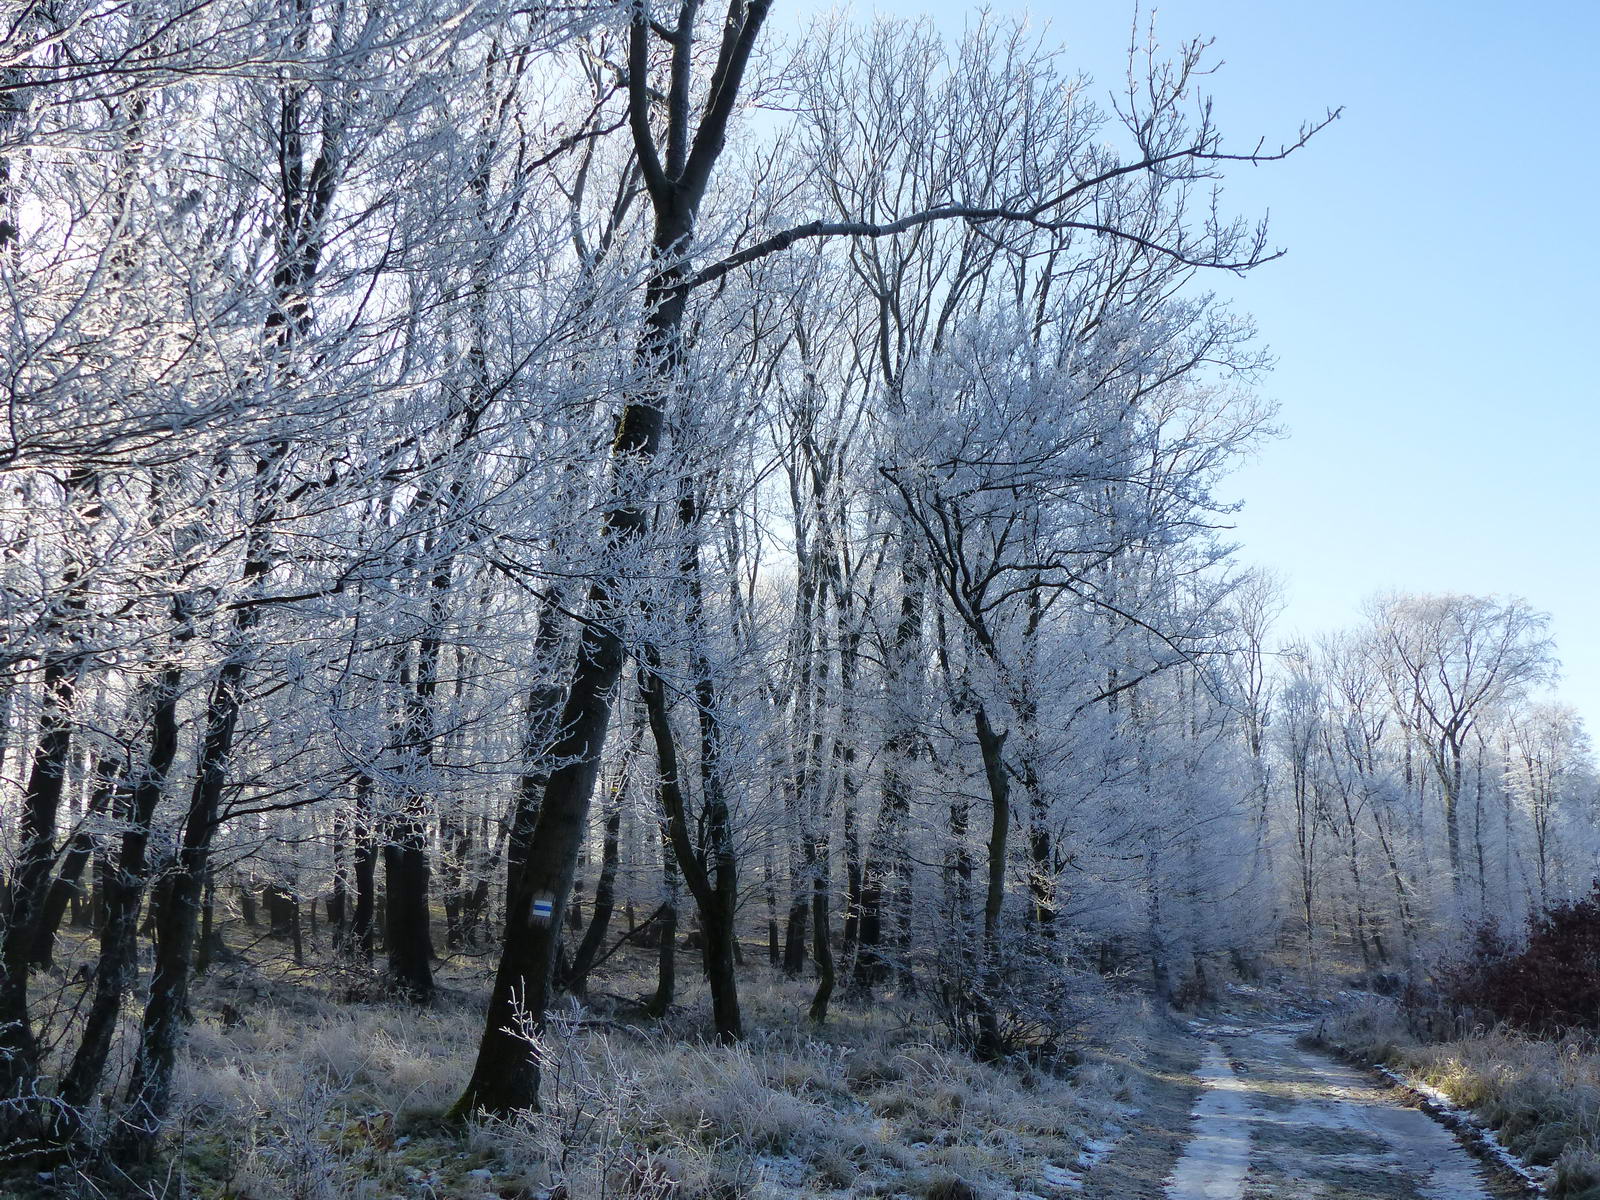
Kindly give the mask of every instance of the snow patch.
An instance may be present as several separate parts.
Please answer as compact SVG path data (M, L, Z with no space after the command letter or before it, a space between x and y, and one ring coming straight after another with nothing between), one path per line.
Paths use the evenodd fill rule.
M1062 1190L1077 1191L1082 1189L1083 1184L1078 1175L1068 1168L1045 1162L1041 1170L1042 1182L1050 1188L1058 1191Z

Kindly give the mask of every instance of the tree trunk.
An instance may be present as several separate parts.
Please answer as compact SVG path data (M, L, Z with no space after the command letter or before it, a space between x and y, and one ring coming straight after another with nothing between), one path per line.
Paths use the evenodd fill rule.
M207 870L203 894L200 930L195 969L196 976L204 976L210 968L213 960L221 946L221 940L215 929L215 868ZM301 962L297 950L295 963Z
M619 847L624 794L627 786L628 759L625 758L621 774L613 791L606 815L601 868L595 891L593 910L587 927L573 955L570 971L565 983L568 990L581 995L586 991L587 978L606 936L615 903L615 882L620 859Z
M332 846L333 867L330 894L326 908L327 920L331 930L331 944L336 951L343 948L348 914L348 861L350 825L350 814L347 807L341 803L333 815Z
M296 898L288 889L278 884L271 884L264 891L264 901L268 914L268 936L273 939L286 941L292 937L293 911L296 904Z
M82 893L80 882L83 872L95 848L96 838L92 829L82 828L74 835L61 865L47 892L35 939L32 961L35 967L45 968L52 965L55 936L70 904L76 909ZM116 784L110 760L101 760L96 769L96 785L87 811L90 819L102 816L107 812Z
M355 888L355 900L351 926L351 937L359 957L369 963L374 953L376 846L373 834L373 817L370 806L371 779L363 773L357 778L353 827L352 871Z
M658 757L658 790L678 867L694 901L701 926L703 963L712 999L714 1029L718 1040L726 1044L742 1038L742 1022L737 995L734 955L734 919L737 890L725 806L718 795L703 796L701 827L705 829L704 844L697 848L692 841L680 780L678 758L658 658L653 648L645 647L645 663L640 672L640 686ZM703 776L702 785L716 786L713 774ZM707 753L702 746L702 764Z
M388 959L388 980L391 991L418 1005L431 1002L434 988L431 965L432 951L428 903L429 870L426 853L426 832L419 819L408 814L383 849L385 873L385 946Z
M611 710L612 696L623 665L623 648L618 634L594 621L584 625L577 663L560 722L562 734L551 754L559 765L551 772L523 853L524 861L509 889L502 953L485 1019L485 1029L471 1079L455 1109L462 1115L477 1110L503 1115L537 1105L539 1072L531 1044L518 1033L524 1022L533 1030L542 1030L553 978L556 939L572 884ZM659 414L631 405L620 424L619 444L633 444L653 454L659 435ZM609 611L615 584L605 579L592 586L589 607L594 612ZM635 510L617 510L611 524L627 529L643 519Z
M659 931L657 988L647 1007L648 1014L656 1018L664 1016L670 1009L675 997L675 977L680 876L671 839L663 825L661 834L665 899L663 903Z
M777 917L777 897L773 857L770 847L766 851L764 862L764 894L767 917L767 934L769 965L776 968L780 965L782 957L780 945L779 923Z
M0 1035L0 1143L21 1142L38 1134L39 1047L34 1034L28 1000L28 974L37 943L55 850L54 835L72 741L71 709L76 692L79 663L71 657L51 658L45 663L40 731L22 801L16 865L0 900Z
M832 952L829 907L831 884L828 842L824 834L811 851L809 864L812 881L812 906L813 952L818 971L818 982L808 1014L810 1021L820 1024L826 1020L827 1010L835 984L835 966Z
M504 945L474 1072L455 1111L460 1114L481 1109L501 1116L538 1104L539 1069L531 1047L512 1030L520 1009L535 1029L542 1029L552 980L556 937L571 889L610 718L612 697L624 666L624 648L618 628L621 581L603 570L590 586L576 661L571 675L553 757L557 764L544 788L525 862L509 891ZM698 208L725 141L728 119L770 0L754 0L725 24L711 99L692 138L685 115L693 63L686 31L672 62L673 91L685 99L675 115L664 160L652 133L649 90L651 26L642 7L631 13L628 44L629 120L640 168L653 208L652 268L644 299L645 322L637 353L644 382L620 413L612 446L613 490L598 539L618 564L646 530L647 513L618 487L657 456L663 431L663 414L682 362L682 329L691 280L687 253L693 244Z
M123 995L130 990L137 972L136 926L141 896L148 873L148 850L153 814L165 791L169 773L177 755L179 732L177 714L182 670L170 664L163 670L151 699L150 749L130 798L115 868L107 873L104 886L105 921L101 927L99 956L94 979L94 988L79 1046L61 1082L58 1138L76 1131L80 1114L99 1088L120 1016Z
M156 934L155 963L127 1096L127 1104L115 1142L119 1151L139 1161L148 1160L171 1103L171 1088L181 1030L190 1017L188 1001L202 889L209 867L210 851L226 786L239 714L243 704L249 635L257 609L243 608L236 611L233 639L236 648L220 670L207 706L202 744L177 857L166 875L164 895L153 905ZM246 565L245 578L250 582L265 572L266 564L258 541Z
M994 730L981 703L975 709L975 724L991 800L992 815L988 851L988 875L985 901L981 955L983 979L977 1012L980 1029L978 1056L983 1059L997 1058L1001 1052L993 1003L1002 984L1002 952L999 942L999 931L1004 902L1007 858L1007 836L1010 822L1009 781L1003 758L1003 749L1008 733Z
M783 962L783 972L788 979L799 979L807 957L806 942L807 926L810 913L811 899L806 881L809 874L791 872L791 880L794 886L786 920Z

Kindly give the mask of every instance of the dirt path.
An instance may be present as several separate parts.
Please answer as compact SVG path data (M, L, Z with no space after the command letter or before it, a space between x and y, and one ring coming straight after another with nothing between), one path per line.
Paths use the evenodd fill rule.
M1452 1134L1421 1111L1398 1104L1392 1093L1359 1071L1296 1044L1303 1029L1295 1024L1214 1025L1200 1027L1205 1042L1200 1077L1205 1089L1195 1107L1190 1140L1167 1185L1165 1200L1495 1200L1519 1193L1494 1180Z
M1495 1177L1443 1127L1358 1070L1297 1045L1302 1025L1254 1020L1249 1024L1196 1023L1197 1038L1175 1034L1153 1058L1141 1114L1114 1153L1084 1178L1082 1194L1095 1200L1457 1200L1509 1200L1523 1194L1511 1181Z

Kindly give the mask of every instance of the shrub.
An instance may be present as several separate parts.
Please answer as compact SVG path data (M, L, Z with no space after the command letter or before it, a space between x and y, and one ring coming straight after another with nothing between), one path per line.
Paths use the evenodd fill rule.
M932 994L935 1012L954 1044L980 1062L991 1063L1013 1058L1056 1067L1073 1067L1081 1060L1072 1046L1107 1009L1106 984L1099 976L1057 963L1052 955L1012 950L987 970L959 955L944 964L943 976Z
M1600 1030L1600 884L1599 880L1589 897L1548 908L1530 919L1526 943L1520 948L1489 925L1478 929L1466 956L1443 972L1441 981L1447 997L1459 1008L1470 1009L1535 1035L1549 1035L1572 1029Z

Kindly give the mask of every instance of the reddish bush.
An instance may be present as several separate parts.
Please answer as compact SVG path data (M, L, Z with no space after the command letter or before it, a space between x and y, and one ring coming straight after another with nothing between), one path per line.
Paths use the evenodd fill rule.
M1541 1036L1571 1029L1600 1030L1600 883L1587 898L1552 907L1531 917L1526 942L1520 948L1489 925L1477 930L1469 954L1442 974L1441 982L1448 997L1456 1004Z

